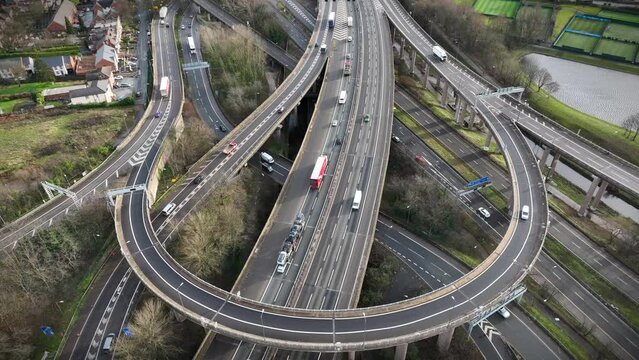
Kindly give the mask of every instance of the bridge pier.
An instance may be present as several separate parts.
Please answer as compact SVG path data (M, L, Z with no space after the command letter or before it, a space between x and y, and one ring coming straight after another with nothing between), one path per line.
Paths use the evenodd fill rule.
M579 215L577 216L582 216L582 217L586 215L588 207L593 198L594 193L601 180L598 176L594 176L593 180L585 196L584 200L581 205L577 213Z
M448 84L445 79L444 81L443 79L442 84L441 105L441 106L445 107L447 105L448 89Z
M490 132L488 132L486 137L486 141L484 147L484 151L489 151L490 149L490 144L492 140L492 133Z
M450 345L454 331L454 327L438 335L437 344L440 354L443 354L447 352L450 346Z
M593 201L590 206L592 210L593 209L597 208L602 197L605 192L607 187L609 184L606 180L602 180L601 184L600 184L596 193Z
M417 54L417 50L415 49L413 49L411 56L411 67L410 71L412 75L413 74L415 73L415 66Z
M560 154L556 152L555 153L548 172L546 178L546 180L550 179L554 172L558 161L560 158Z
M399 58L401 59L403 58L403 54L405 45L405 38L402 37L400 43L400 51Z
M348 353L348 360L355 360L355 356L356 352L355 351L351 351L349 352Z
M440 88L441 78L442 80L442 75L440 74L435 74L437 75L436 78L437 79L435 88L438 89Z
M426 84L424 85L428 85L428 81L429 69L430 66L428 62L427 61L425 67L424 65L424 70L423 70L426 80Z
M395 353L394 360L405 360L407 351L408 344L400 344L395 347Z
M542 145L543 151L541 158L539 160L539 165L543 170L543 167L545 164L550 153L550 147L547 147Z
M464 98L459 97L459 104L457 108L456 109L456 120L457 124L462 125L463 125L465 116L465 114L468 104L468 102L463 99Z

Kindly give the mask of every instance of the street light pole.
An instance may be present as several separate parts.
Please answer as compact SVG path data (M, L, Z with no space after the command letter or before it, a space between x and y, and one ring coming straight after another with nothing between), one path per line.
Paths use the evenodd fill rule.
M181 296L180 289L182 285L183 287L184 283L185 282L180 282L182 283L178 286L177 291L179 298L181 306L184 307L183 302Z

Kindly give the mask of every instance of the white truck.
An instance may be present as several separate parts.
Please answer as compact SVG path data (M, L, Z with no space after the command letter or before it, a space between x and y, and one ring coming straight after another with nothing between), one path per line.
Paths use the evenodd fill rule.
M352 27L353 25L353 18L354 17L351 16L347 17L347 25L348 27Z
M167 14L168 10L168 8L164 6L165 7L161 7L159 11L159 15L161 20L164 20Z
M447 59L447 54L445 50L442 47L438 46L433 46L432 50L436 57L440 59L442 61L446 61Z
M162 97L166 97L169 96L170 90L170 82L168 77L166 76L165 76L161 78L160 87L159 89Z

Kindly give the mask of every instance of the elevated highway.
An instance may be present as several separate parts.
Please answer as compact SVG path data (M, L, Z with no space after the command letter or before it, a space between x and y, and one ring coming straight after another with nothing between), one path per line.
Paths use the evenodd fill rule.
M461 99L458 103L458 118L465 116L465 110L471 111L471 121L481 102L499 116L513 123L552 149L578 163L596 175L593 189L587 197L587 204L591 200L596 186L603 180L601 190L602 194L608 183L639 196L639 168L568 130L510 97L488 97L478 101L477 94L497 88L469 69L449 54L447 62L441 62L433 55L432 48L436 43L411 17L407 11L395 0L380 0L391 22L427 62L429 67L436 70L444 78L443 93L444 103L448 93L448 83L452 86Z
M161 246L157 246L157 239L149 225L145 207L145 193L134 193L118 199L117 222L118 236L127 259L146 285L172 305L202 325L219 332L253 342L292 349L336 351L388 346L427 337L452 328L476 316L476 304L487 305L499 300L501 294L519 282L537 256L545 233L547 210L540 173L536 167L529 166L535 163L521 135L511 123L500 118L486 106L479 107L502 146L513 176L514 208L518 209L522 203L530 205L532 212L529 221L519 221L515 212L507 234L495 254L465 278L435 292L403 302L365 310L365 317L360 310L310 311L266 305L224 292L190 275L169 257ZM226 158L214 166L218 169L207 177L213 177L225 167L226 177L242 164L237 161L245 158L251 150L243 150L248 140L240 137L242 145L234 155ZM320 2L320 18L325 18L327 6ZM144 180L144 173L140 171L135 181ZM270 117L277 107L271 105ZM314 53L311 48L304 56ZM253 134L261 129L253 127Z

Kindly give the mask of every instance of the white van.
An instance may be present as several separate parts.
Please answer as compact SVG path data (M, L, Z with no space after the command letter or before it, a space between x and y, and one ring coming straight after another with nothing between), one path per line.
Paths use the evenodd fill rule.
M362 197L362 192L359 190L357 190L354 197L352 207L353 210L358 210L360 206Z
M175 208L176 208L176 204L174 203L169 203L163 208L162 213L165 217L166 216L170 215Z
M274 158L269 154L265 152L261 152L260 155L260 157L263 163L264 162L269 164L273 164L274 162Z
M115 334L113 333L109 333L111 334L108 334L104 341L102 349L103 354L107 354L111 353L113 347L113 343L115 336Z
M529 216L530 210L528 205L523 205L521 211L521 219L524 220L528 220L529 218Z
M344 90L343 90L340 92L339 99L338 103L340 104L344 104L346 102L347 92Z

